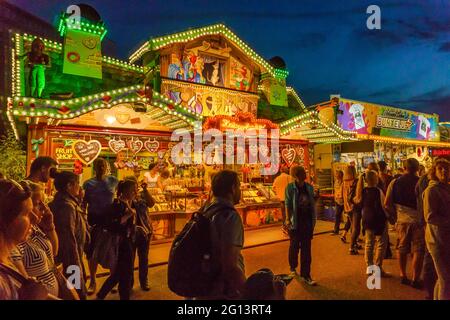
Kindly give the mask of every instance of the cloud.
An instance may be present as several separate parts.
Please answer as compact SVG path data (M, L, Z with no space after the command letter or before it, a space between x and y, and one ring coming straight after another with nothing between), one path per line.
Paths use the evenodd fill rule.
M442 43L439 49L438 50L438 51L443 52L450 52L450 42L444 42L446 43Z
M298 47L303 49L308 48L314 48L319 46L325 43L327 39L327 37L325 34L317 32L307 32L309 33L305 33L295 34L287 40L287 45Z
M413 108L420 111L430 113L436 113L440 115L440 121L450 121L450 91L447 87L443 87L418 95L414 96L408 99L396 101L394 103L406 108Z

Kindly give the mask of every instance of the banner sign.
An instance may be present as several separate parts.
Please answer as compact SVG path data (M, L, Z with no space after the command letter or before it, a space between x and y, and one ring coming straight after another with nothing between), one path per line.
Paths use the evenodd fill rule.
M424 114L385 106L362 102L345 99L339 99L339 109L337 117L338 123L343 130L354 131L361 134L369 134L392 137L421 140L439 141L440 137L438 124L439 120L437 115Z
M68 30L65 36L64 51L63 73L94 78L102 79L102 65L101 42L100 35L95 35L77 30Z

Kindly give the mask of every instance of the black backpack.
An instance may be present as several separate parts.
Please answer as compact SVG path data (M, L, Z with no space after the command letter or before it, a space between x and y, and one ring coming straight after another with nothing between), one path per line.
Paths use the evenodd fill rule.
M221 272L221 263L220 252L217 252L217 248L213 248L213 235L211 231L211 220L213 216L225 210L235 209L219 204L214 204L204 209L194 213L191 219L184 227L180 234L176 236L172 244L169 256L168 267L168 285L170 290L179 296L188 297L198 297L207 296L211 293L214 284Z

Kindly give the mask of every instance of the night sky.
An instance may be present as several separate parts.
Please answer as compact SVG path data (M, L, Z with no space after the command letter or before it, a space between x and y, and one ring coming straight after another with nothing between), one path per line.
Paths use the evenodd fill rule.
M435 112L441 115L441 121L450 121L450 0L406 1L321 1L241 0L237 1L185 0L108 1L84 1L96 8L105 22L109 31L107 36L116 43L120 58L127 58L129 54L148 38L172 33L216 23L224 23L263 57L267 59L277 55L285 59L289 72L288 85L293 86L308 105L328 100L330 94L340 93L342 97L394 106L431 113ZM74 1L41 1L9 0L30 12L46 20L50 21ZM381 7L381 30L368 30L366 26L367 14L366 9L372 3Z

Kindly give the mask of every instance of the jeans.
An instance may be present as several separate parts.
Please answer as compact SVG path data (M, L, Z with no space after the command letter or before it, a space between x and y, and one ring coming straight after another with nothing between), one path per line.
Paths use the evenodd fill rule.
M352 229L351 244L351 248L353 248L357 246L357 241L361 232L361 226L362 212L358 210L354 210L352 213Z
M427 224L425 238L427 247L432 258L435 266L438 279L435 286L434 295L434 300L450 300L450 228L441 227L436 225Z
M342 216L344 208L344 206L342 205L338 205L337 203L336 208L336 213L335 220L334 233L338 234L340 229L341 219L342 221Z
M298 265L298 257L300 251L300 275L303 277L310 277L310 272L312 259L311 254L311 238L309 235L305 235L297 231L292 231L291 234L290 244L289 251L289 264L291 270L295 270Z
M375 235L373 231L366 229L365 232L365 260L368 267L374 265L374 251L375 253L375 265L382 267L383 260L388 242L387 241L388 227L387 229L387 225L381 235ZM376 242L376 248L374 247Z
M104 299L108 293L112 290L117 283L119 284L119 292L120 300L129 300L132 287L133 275L133 244L130 238L122 238L120 242L119 247L118 262L116 268L112 272L99 291L97 295L98 299Z
M143 286L148 284L148 260L150 244L151 234L149 235L143 234L145 233L137 232L133 252L133 267L136 256L136 250L138 255L139 263L139 277L140 285Z

